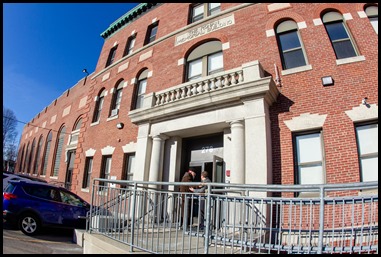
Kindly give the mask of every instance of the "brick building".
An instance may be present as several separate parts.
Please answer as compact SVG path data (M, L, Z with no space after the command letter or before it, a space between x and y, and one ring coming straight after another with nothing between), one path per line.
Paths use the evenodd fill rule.
M212 181L253 184L282 184L341 183L378 180L378 5L362 3L213 3L206 4L178 3L143 3L128 12L112 24L101 34L105 41L95 70L56 99L25 126L20 144L16 172L30 173L50 181L60 182L85 199L90 200L91 179L100 177L121 180L152 181L178 181L190 166L198 173L198 180L202 169L210 172Z

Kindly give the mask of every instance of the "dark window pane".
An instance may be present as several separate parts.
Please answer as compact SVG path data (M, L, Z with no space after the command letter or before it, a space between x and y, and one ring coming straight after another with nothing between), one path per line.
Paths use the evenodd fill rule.
M333 45L337 58L338 59L351 57L356 56L356 54L351 43L349 39L348 40L336 42L333 43Z
M285 51L289 49L297 48L301 47L299 39L296 31L291 31L293 32L289 32L281 34L279 36L280 43L282 51Z
M148 43L153 42L155 40L157 32L157 28L159 27L156 26L152 28L151 31L149 41Z
M332 23L326 24L326 28L327 30L331 41L336 41L334 40L349 38L349 37L341 21L340 23Z
M306 65L303 53L301 49L297 50L284 53L284 55L285 69L289 69L292 68Z

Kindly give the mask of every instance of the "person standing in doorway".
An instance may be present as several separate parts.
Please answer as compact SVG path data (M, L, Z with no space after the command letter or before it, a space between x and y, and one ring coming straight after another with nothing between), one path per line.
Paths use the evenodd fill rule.
M186 201L185 199L187 195L187 193L190 193L190 185L181 185L180 187L180 191L182 194L181 216L181 221L180 219L181 228L184 224L186 228L189 225L191 225L191 222L192 218L190 217L191 211L190 213L191 207L191 202L190 200ZM196 175L195 171L194 171L191 169L189 169L183 176L181 182L193 182ZM185 204L187 201L187 216L186 214L187 219L185 221L184 218Z
M202 171L201 174L201 185L196 189L192 187L189 188L190 191L195 193L199 193L203 195L200 198L200 214L199 229L202 230L204 229L204 225L205 209L205 193L207 193L207 189L208 187L207 183L210 183L211 181L208 176L208 172L206 171Z

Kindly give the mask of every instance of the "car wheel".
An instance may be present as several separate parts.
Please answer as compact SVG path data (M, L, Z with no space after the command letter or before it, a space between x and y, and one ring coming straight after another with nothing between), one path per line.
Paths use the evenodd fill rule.
M19 220L19 227L22 232L26 235L30 236L35 235L39 232L41 227L41 223L39 219L36 215L26 213L21 216Z

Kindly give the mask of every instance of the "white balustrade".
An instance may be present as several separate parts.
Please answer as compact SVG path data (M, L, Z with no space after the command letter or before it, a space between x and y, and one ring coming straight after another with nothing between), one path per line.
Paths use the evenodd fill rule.
M212 77L210 76L204 80L196 82L188 82L183 84L176 88L167 89L167 90L155 93L154 97L156 98L155 102L155 106L157 106L180 100L194 96L227 88L227 87L234 86L238 85L244 81L243 74L243 70L234 69L223 74Z

